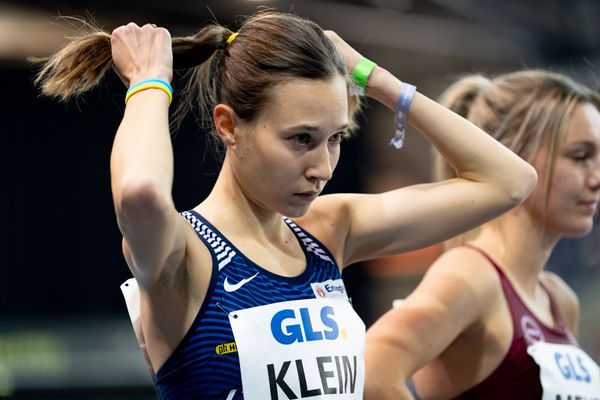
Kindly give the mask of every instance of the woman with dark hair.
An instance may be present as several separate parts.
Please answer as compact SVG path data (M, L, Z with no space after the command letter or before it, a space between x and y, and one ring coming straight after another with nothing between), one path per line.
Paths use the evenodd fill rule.
M422 95L370 61L363 58L332 32L326 33L314 23L293 15L268 12L249 17L235 33L219 25L209 25L192 37L171 39L167 29L130 23L109 33L93 32L70 42L46 63L37 80L46 94L67 98L93 87L111 64L128 88L124 117L115 137L111 160L112 191L118 224L123 235L123 252L135 279L126 293L140 307L137 335L144 348L159 396L165 399L202 398L206 399L335 398L362 399L364 382L364 325L347 300L340 270L355 262L414 249L450 237L514 207L526 198L537 180L532 168L474 125ZM368 94L397 112L399 134L409 121L440 150L460 177L434 184L409 187L375 195L349 194L318 196L333 173L340 154L340 142L353 128L359 99L348 90L355 87L348 70ZM222 168L210 195L191 210L178 213L172 201L173 157L169 131L169 104L173 94L170 85L174 67L191 69L182 105L199 105L217 143L225 150Z
M600 371L596 363L578 347L575 337L578 329L579 305L576 295L560 277L543 269L559 238L585 235L591 231L600 198L600 95L562 75L539 70L527 70L502 75L492 80L479 75L463 78L450 87L443 95L441 103L464 116L533 165L541 182L524 203L480 227L447 242L449 249L430 267L418 288L397 307L388 312L371 327L367 335L367 399L412 399L406 387L407 378L411 377L414 390L420 399L600 399ZM437 154L438 179L450 179L455 173Z

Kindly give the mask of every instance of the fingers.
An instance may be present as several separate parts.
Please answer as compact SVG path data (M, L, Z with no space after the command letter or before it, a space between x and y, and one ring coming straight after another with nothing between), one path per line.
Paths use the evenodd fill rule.
M131 21L129 24L118 27L111 33L111 41L113 64L115 70L123 82L127 86L135 81L149 77L159 78L170 81L172 74L172 60L171 37L168 30L155 24L149 23L139 26Z
M339 39L341 39L338 34L334 31L330 30L324 30L324 33L327 38L334 42Z
M130 31L151 30L157 30L166 31L166 29L162 27L160 27L153 23L147 23L140 27L136 23L132 22L131 22L126 25L123 25L116 28L112 31L111 36L115 34L117 34L124 31Z
M360 53L359 53L346 42L336 33L330 30L323 31L329 40L330 39L335 46L337 50L345 61L348 71L351 73L361 57Z

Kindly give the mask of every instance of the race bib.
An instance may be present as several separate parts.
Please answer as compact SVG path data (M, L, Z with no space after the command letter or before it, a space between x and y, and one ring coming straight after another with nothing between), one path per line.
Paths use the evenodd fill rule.
M348 301L323 298L299 300L272 304L231 312L229 318L237 345L245 400L314 399L354 399L359 400L363 399L365 325L352 308Z
M528 352L540 367L540 378L543 391L542 400L600 400L600 367L581 349L572 345L554 344L540 341L528 347Z

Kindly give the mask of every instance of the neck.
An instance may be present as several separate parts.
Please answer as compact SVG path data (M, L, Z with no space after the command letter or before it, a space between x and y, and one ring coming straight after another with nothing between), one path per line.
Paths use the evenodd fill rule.
M226 235L233 238L251 238L260 242L276 243L289 237L290 232L282 220L282 215L260 204L249 197L243 190L232 171L226 158L219 174L217 181L209 195L196 209L214 224Z
M480 234L474 243L489 252L516 284L528 293L534 293L536 289L542 272L559 237L546 231L540 222L523 205L512 210L500 217L484 225Z

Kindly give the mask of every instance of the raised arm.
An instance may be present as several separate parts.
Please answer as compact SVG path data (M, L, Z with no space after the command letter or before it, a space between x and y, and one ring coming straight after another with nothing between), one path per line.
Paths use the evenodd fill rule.
M457 178L436 183L412 186L374 195L342 195L336 200L346 212L349 229L344 246L343 264L347 265L358 261L402 252L438 242L470 229L508 210L523 201L534 187L536 180L535 169L473 124L458 115L421 94L416 92L407 120L436 147L457 173ZM403 83L383 68L375 67L367 82L366 94L393 110L395 108ZM333 32L326 32L346 61L349 71L353 70L361 56Z
M173 160L168 118L169 99L162 90L148 89L133 95L127 103L123 119L116 134L111 156L111 180L113 197L118 223L124 238L124 252L132 272L140 284L155 282L169 266L178 266L183 258L185 246L184 226L175 209L171 195L173 176ZM129 86L145 79L155 78L170 82L172 77L172 62L171 37L167 30L147 25L140 27L131 23L114 30L111 36L112 55L115 69L125 84Z

